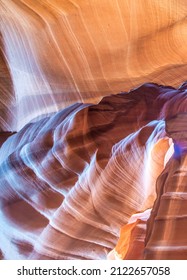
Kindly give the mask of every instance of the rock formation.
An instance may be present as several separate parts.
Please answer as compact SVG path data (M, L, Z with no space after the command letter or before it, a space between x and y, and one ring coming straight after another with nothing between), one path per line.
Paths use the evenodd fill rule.
M146 242L145 257L149 257L150 246L154 247L155 242L162 242L165 235L166 246L171 246L168 228L157 236L157 229L154 230L159 210L168 219L171 197L168 197L168 206L162 206L160 200L165 182L165 173L173 173L172 160L176 161L172 143L176 146L175 137L180 138L180 129L184 130L184 119L171 117L176 115L180 116L185 110L185 102L180 102L185 98L187 93L185 84L178 90L153 84L145 84L133 91L105 97L96 105L78 103L36 122L31 122L5 142L0 150L1 218L0 231L2 255L6 259L24 258L37 259L49 258L54 259L105 259L109 253L116 245L120 235L120 229L132 221L134 215L145 211L153 207L146 231ZM181 209L176 206L176 213L173 209L173 218L179 217L185 220L185 207ZM173 181L173 191L178 196L183 197L183 187L178 190L178 185ZM172 130L177 125L179 132L176 137ZM159 259L163 256L162 245L159 251ZM158 257L153 251L150 258ZM175 255L170 253L170 257L174 259ZM186 241L181 238L181 245ZM156 179L164 168L158 180ZM168 187L172 188L170 180ZM183 156L183 149L179 157ZM155 190L157 185L157 196ZM158 184L162 186L161 191Z
M0 259L7 259L178 259L187 259L185 228L187 223L186 190L186 157L187 143L186 139L187 87L186 16L187 8L185 0L155 0L149 1L123 0L97 0L93 1L71 0L0 0L0 146L0 217Z
M55 112L76 102L96 103L104 96L132 89L146 82L153 82L165 85L178 86L187 79L187 56L186 15L187 11L186 0L153 0L149 1L139 0L64 0L60 1L54 0L0 0L0 15L1 47L5 66L1 65L7 72L5 82L1 84L0 116L1 120L0 126L4 130L10 130L17 131L32 119Z

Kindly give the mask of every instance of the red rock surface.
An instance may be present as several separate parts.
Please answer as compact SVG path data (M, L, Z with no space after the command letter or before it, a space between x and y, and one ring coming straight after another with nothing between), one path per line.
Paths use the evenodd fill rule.
M186 216L186 153L187 143L186 139L187 87L187 56L186 16L187 8L185 0L138 0L62 0L0 0L0 145L3 144L0 149L0 259L105 259L109 258L136 259L187 259ZM16 130L16 135L9 136ZM149 220L146 212L150 211Z
M2 59L3 63L0 63L0 69L5 81L0 83L1 96L0 103L0 129L17 131L32 119L55 112L76 102L95 103L99 102L103 96L129 90L147 82L153 82L177 87L187 79L186 24L187 5L185 0L153 0L149 1L139 0L65 0L61 1L53 0L0 0L0 19Z
M134 214L143 212L153 207L146 231L146 246L143 254L144 258L166 258L164 243L168 251L169 257L175 259L176 248L170 250L176 240L176 226L182 229L186 222L185 191L185 149L182 145L178 154L176 148L180 143L181 129L185 131L185 102L180 102L186 98L187 93L185 84L179 89L151 84L146 84L128 93L123 93L106 97L97 105L75 104L49 117L44 118L39 121L27 124L24 128L7 140L0 149L0 183L1 189L0 196L1 208L0 225L1 251L4 259L105 259L109 253L116 245L120 236L121 227L126 225L131 221ZM182 252L177 258L186 258L185 247L186 237L182 230L175 245L180 244ZM129 247L133 255L133 246L138 240L129 238ZM168 198L168 204L161 204L164 197ZM142 253L142 238L140 244L140 256ZM168 219L173 221L167 226ZM184 141L185 134L181 135Z

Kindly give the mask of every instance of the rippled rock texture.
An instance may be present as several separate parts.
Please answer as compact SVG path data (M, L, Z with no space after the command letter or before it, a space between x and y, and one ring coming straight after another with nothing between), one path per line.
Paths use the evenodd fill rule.
M60 1L54 0L0 0L0 44L1 48L0 61L0 88L1 92L0 107L0 129L7 131L17 131L32 119L55 112L76 102L93 103L100 101L103 96L129 90L147 82L154 82L165 85L178 86L187 79L187 54L186 50L187 40L186 22L187 6L185 0L153 0L149 1L139 0L64 0Z
M35 122L31 122L5 142L0 150L0 209L0 244L2 259L102 259L119 257L125 259L142 258L153 259L172 258L187 258L186 241L187 214L186 199L186 149L187 87L185 83L178 89L150 84L145 84L140 87L131 91L105 97L97 104L87 104L77 103L59 112Z
M0 228L0 259L187 259L186 155L187 145L186 137L187 99L187 54L186 50L187 40L187 6L185 0L62 0L0 0L0 146Z

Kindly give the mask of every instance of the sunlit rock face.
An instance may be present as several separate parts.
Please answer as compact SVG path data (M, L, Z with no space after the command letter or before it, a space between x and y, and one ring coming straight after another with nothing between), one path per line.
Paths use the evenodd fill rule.
M187 100L187 54L186 50L187 40L186 18L187 8L185 0L154 0L150 1L122 0L62 0L0 0L0 145L4 142L0 149L0 259L187 259L186 155L187 147L186 134ZM18 132L6 140L12 130Z
M131 91L105 97L97 104L89 104L77 103L59 112L35 122L31 122L5 142L0 150L0 184L1 188L0 197L0 246L2 259L114 259L118 258L127 259L148 259L177 258L186 259L187 255L186 248L187 239L185 233L187 220L185 172L186 160L186 137L187 87L185 83L178 89L149 83Z
M185 113L181 113L166 121L166 129L167 133L173 139L174 145L174 154L168 163L168 164L158 179L157 184L157 196L147 228L145 258L149 259L153 258L158 259L181 259L187 259L187 240L186 236L187 218L186 204L187 198L187 182L186 178L187 164L187 147L186 128L187 114ZM170 231L170 235L166 233Z
M165 0L140 1L132 0L86 0L61 1L53 0L0 0L1 51L2 50L0 69L4 82L1 83L0 116L0 129L17 131L32 119L54 112L76 102L97 103L103 96L129 90L145 82L154 82L165 85L177 86L187 79L187 56L186 47L187 43L186 28L186 0L175 0L171 1Z

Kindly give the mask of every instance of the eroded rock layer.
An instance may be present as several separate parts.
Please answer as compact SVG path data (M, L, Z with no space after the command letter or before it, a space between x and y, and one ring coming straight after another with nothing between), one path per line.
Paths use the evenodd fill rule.
M0 18L1 46L3 57L0 66L0 73L5 81L0 84L1 95L0 102L0 129L17 131L32 119L55 112L76 102L95 103L106 95L128 90L146 82L154 82L167 85L177 86L187 79L187 54L186 50L187 40L187 6L185 0L153 0L149 1L139 0L64 0L60 1L54 0L0 0Z
M178 89L150 84L145 84L135 90L105 97L97 105L77 103L51 116L28 124L16 134L10 137L3 145L0 150L0 243L1 255L3 259L106 259L108 254L117 244L120 234L120 229L132 221L132 216L145 211L153 207L146 232L146 249L142 256L146 258L164 258L166 246L171 258L175 258L176 250L172 250L173 242L180 244L181 250L180 258L186 258L185 248L187 240L182 228L186 226L186 213L187 209L184 203L185 199L185 167L185 124L184 117L187 110L186 98L187 92L187 87L185 83ZM129 246L128 256L133 256L133 242ZM174 142L174 155L170 149ZM179 151L176 159L176 147L180 147ZM139 244L142 251L142 237ZM163 174L168 174L168 182ZM180 234L176 235L178 226ZM162 173L157 182L160 171ZM136 246L136 240L132 240ZM165 199L166 203L161 203ZM133 236L137 236L135 231Z
M187 240L186 236L187 218L187 209L186 205L187 197L187 181L186 177L187 165L187 140L186 136L187 126L186 124L187 120L187 113L182 113L166 121L166 130L168 135L173 138L174 146L174 154L165 169L159 177L157 183L157 198L153 208L151 217L148 224L146 240L145 258L150 259L152 258L157 259L187 259Z

